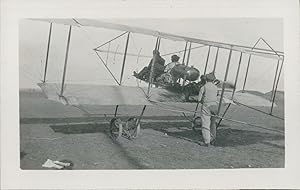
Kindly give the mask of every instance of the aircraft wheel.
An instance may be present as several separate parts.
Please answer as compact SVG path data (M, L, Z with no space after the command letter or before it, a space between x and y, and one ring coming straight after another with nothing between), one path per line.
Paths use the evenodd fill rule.
M165 73L167 74L164 74L164 82L168 84L172 84L173 83L173 79L171 75L169 73Z
M122 122L120 118L114 117L116 118L111 119L110 123L110 127L109 130L110 134L113 139L117 139L117 138L122 136L123 126L122 127Z
M125 127L126 133L125 133L127 138L131 139L132 138L136 138L138 135L140 131L140 124L137 124L138 119L134 117L130 117L126 122Z
M197 129L200 129L202 125L201 117L195 117L192 122L192 128L195 132Z

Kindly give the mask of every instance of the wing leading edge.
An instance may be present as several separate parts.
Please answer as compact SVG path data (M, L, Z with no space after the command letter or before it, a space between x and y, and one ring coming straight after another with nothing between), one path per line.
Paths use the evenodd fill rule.
M251 47L225 43L211 41L195 38L177 35L158 31L144 28L129 26L127 25L110 23L97 20L87 19L31 19L34 20L60 24L76 26L88 26L101 28L105 28L114 30L125 31L158 37L175 41L184 41L189 42L206 45L216 47L227 49L231 49L245 53L259 56L263 57L276 59L280 60L284 59L282 58L283 52L276 51L276 52L266 49L260 49Z

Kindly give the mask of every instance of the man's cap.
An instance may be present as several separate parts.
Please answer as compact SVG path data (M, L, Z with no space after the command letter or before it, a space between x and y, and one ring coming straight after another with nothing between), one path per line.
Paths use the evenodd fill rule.
M213 81L216 79L215 75L212 71L211 73L205 75L206 80Z
M201 75L200 78L202 80L206 80L206 76L205 75Z
M175 54L171 56L172 61L173 60L177 60L177 61L181 58Z

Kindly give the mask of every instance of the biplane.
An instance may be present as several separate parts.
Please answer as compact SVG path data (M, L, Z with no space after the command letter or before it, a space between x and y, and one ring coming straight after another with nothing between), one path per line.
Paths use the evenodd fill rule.
M218 126L224 120L283 133L284 132L251 123L248 123L227 118L225 117L231 105L242 106L279 119L284 119L273 114L273 108L276 107L275 99L284 61L284 53L273 49L263 38L258 39L254 46L250 47L246 46L217 42L184 36L161 32L155 30L119 24L109 23L98 20L84 19L32 19L30 20L46 22L50 23L46 59L45 59L43 79L41 83L38 84L47 98L68 105L75 106L88 114L83 105L114 105L115 109L110 124L110 135L115 139L122 136L131 139L136 138L140 131L141 123L145 110L148 105L156 105L158 109L163 109L185 115L191 121L193 130L201 125L201 121L199 121L200 105L199 101L192 101L190 97L197 96L199 90L200 76L215 72L217 65L219 52L224 49L228 54L224 75L218 78L218 111L215 116L218 118ZM182 42L186 44L180 51L167 53L161 56L183 53L181 64L188 70L192 68L189 64L194 50L198 48L207 48L204 70L200 70L196 80L188 80L188 78L183 78L174 84L162 83L155 81L153 75L154 68L152 63L150 70L150 75L148 80L143 82L144 86L138 85L142 82L137 79L137 86L124 85L124 74L127 63L128 56L134 56L138 59L142 57L149 61L152 58L154 62L155 56L142 55L141 51L134 53L128 51L129 43L134 34L138 34L152 37L155 44L153 49L159 51L163 40ZM88 27L104 28L108 30L119 31L121 34L92 49L96 56L102 64L104 69L111 75L111 80L115 82L115 85L99 85L92 88L87 91L83 85L77 84L66 84L66 74L68 71L68 58L70 47L71 35L73 27L81 28ZM253 57L261 57L278 61L272 86L272 93L270 99L268 99L246 92L245 88L250 65ZM63 75L60 83L48 83L47 76L48 61L53 24L60 24L69 26L63 70ZM118 107L121 105L141 105L142 109L138 117L131 117L124 119L118 113ZM233 52L239 53L239 58L238 65L234 74L235 76L234 84L230 85L228 78L229 69L231 65ZM246 71L244 77L243 88L239 91L236 89L243 56L248 58ZM109 54L122 56L122 60L114 65L119 65L119 74L117 75L111 70L108 58L104 56ZM121 37L126 37L124 44L124 51L122 52L117 48L115 51L109 48L110 44ZM188 110L181 107L176 107L172 103L191 104L195 105L193 110ZM214 58L213 70L208 71L209 59ZM265 49L256 47L259 42L265 43L269 48ZM259 106L270 107L269 111L263 111L258 109L254 106ZM91 97L88 94L90 93L97 96ZM212 55L212 48L216 53ZM104 46L109 47L103 50Z

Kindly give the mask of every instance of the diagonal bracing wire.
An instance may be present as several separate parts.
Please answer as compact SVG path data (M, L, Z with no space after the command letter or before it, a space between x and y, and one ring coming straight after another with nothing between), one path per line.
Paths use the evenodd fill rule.
M273 129L260 125L250 123L236 120L223 117L215 115L209 114L210 113L205 113L203 114L218 118L219 119L226 120L232 122L237 123L254 127L259 128L270 131L277 132L283 134L284 134L284 131ZM164 108L158 104L160 104L160 102L152 101L154 100L149 100L150 102L155 104L165 110L173 112L182 113L195 113L195 111L189 111L183 108L181 109L174 109ZM197 113L201 113L201 111L197 111Z
M161 55L161 56L165 56L173 54L180 53L184 52L186 50L181 50L179 51L173 52ZM199 45L201 46L197 46L192 48L186 49L189 50L197 49L200 48L208 46L206 45Z
M95 49L95 52L98 57L101 61L107 70L111 75L118 85L120 85L120 83L116 78L109 68L108 69L107 65Z
M125 32L124 32L121 34L106 42L95 48L93 49L95 50L99 50L97 49L115 40L128 33L127 31Z

